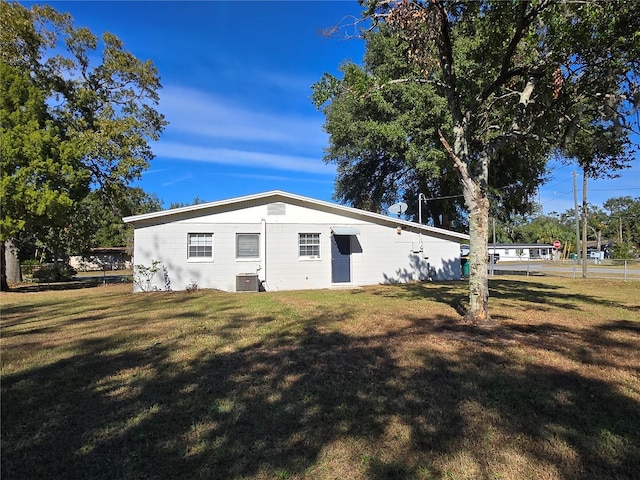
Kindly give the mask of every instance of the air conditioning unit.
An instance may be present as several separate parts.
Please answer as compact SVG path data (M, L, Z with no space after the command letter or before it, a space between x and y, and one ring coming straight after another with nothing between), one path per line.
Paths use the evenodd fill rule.
M236 292L258 292L260 284L257 274L253 273L245 273L243 274L238 274L236 277Z

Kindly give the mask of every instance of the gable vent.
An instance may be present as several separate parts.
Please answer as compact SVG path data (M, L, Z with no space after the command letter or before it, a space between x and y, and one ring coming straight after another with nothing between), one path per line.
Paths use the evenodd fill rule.
M286 204L284 203L271 203L273 204L268 204L268 215L285 215L286 213Z

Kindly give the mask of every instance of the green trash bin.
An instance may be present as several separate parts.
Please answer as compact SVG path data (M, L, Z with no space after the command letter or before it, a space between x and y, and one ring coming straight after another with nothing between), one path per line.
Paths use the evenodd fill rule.
M462 274L463 278L469 278L470 274L470 264L468 260L468 258L461 258Z

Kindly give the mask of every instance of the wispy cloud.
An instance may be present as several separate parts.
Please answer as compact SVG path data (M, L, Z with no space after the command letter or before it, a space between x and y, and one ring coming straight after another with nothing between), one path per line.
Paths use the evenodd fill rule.
M275 181L288 182L319 183L333 184L334 183L333 179L320 180L316 177L310 178L304 178L289 176L270 175L252 174L230 174L230 176L240 178L256 180Z
M325 164L322 160L301 156L281 155L270 153L222 148L216 148L196 146L190 144L173 142L160 142L154 149L157 156L172 159L203 162L248 167L253 167L321 174L334 175L335 167Z
M194 177L193 176L192 174L188 174L182 176L178 178L175 178L169 181L163 183L162 185L166 187L166 186L170 186L175 184L189 180Z
M311 85L320 79L304 75L278 72L268 71L257 71L252 74L259 77L263 83L273 88L288 92L294 92L308 97L311 93Z
M320 150L327 144L326 135L322 130L322 118L285 114L267 111L259 111L246 105L235 103L224 98L188 88L170 86L162 90L161 109L170 122L166 132L210 139L252 143L267 143L271 145L281 145L289 149L294 148L298 151Z
M170 171L172 169L166 168L162 168L158 169L153 169L147 170L143 172L144 175L148 175L152 174L161 173L166 171Z

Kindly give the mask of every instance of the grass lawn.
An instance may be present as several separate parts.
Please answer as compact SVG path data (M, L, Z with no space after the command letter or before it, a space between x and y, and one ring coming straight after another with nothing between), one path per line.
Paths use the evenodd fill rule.
M499 325L488 330L462 325L455 307L466 297L464 282L384 286L352 290L233 294L211 291L132 294L130 284L51 292L1 294L2 442L1 469L2 479L499 479L637 479L640 471L640 292L636 283L532 277L491 278L491 313Z

